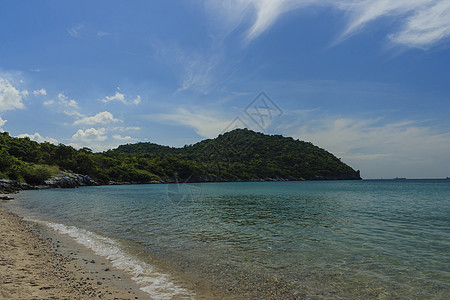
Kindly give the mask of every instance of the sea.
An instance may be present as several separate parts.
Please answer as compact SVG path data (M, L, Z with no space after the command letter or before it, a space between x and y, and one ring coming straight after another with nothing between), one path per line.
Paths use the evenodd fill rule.
M343 181L189 183L138 185L120 185L28 191L21 192L15 201L9 202L7 208L45 226L70 237L110 260L117 267L130 274L140 287L153 299L207 299L209 290L213 298L236 299L450 299L450 180L439 180L377 180Z

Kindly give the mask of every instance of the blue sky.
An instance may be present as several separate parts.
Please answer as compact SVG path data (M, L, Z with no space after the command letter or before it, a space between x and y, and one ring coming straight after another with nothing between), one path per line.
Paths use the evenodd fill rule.
M171 146L181 146L214 137L228 129L244 126L270 134L280 134L308 141L331 152L356 169L360 169L364 178L396 177L425 178L450 176L450 2L446 0L355 0L317 1L312 0L160 1L26 1L3 0L0 14L0 130L15 136L28 136L33 140L67 144L102 151L126 143L148 141Z

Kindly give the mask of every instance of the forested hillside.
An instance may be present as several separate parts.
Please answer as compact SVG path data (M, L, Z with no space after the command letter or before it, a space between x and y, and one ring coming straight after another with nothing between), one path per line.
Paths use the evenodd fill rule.
M142 143L123 145L114 150L94 154L89 148L77 150L70 146L34 142L27 138L15 138L6 133L0 133L0 178L12 179L33 184L39 184L52 175L65 171L88 175L100 184L107 183L111 181L145 183L149 182L204 181L291 180L348 179L360 179L359 174L330 153L309 143L277 135L267 135L244 129L237 129L223 135L181 148L175 148L149 143Z

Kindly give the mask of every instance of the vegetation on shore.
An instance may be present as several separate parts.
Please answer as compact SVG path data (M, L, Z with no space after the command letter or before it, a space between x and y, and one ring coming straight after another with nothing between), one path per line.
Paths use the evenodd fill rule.
M110 182L132 182L136 183L190 181L236 181L259 180L304 180L331 179L360 179L359 174L330 153L310 143L278 135L267 135L246 129L237 129L221 135L214 139L207 139L193 145L187 145L181 148L175 148L149 143L142 143L122 145L116 149L94 154L89 148L76 149L62 144L54 145L47 142L39 143L32 141L28 138L15 138L6 133L0 133L0 178L10 179L35 185L42 183L52 175L65 171L88 175L98 183L103 184Z

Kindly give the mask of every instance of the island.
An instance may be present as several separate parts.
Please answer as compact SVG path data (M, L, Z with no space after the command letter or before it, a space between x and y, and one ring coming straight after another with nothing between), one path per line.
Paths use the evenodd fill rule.
M0 134L0 189L22 189L42 187L69 187L86 185L192 182L280 181L317 180L361 180L359 171L355 170L327 151L307 142L279 135L269 135L247 129L236 129L220 135L216 138L203 140L197 143L179 148L160 145L148 142L122 145L117 148L102 152L95 153L89 148L76 149L64 144L55 145L47 142L39 143L26 138L12 137L6 132Z

